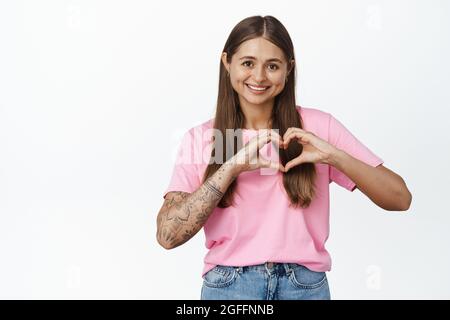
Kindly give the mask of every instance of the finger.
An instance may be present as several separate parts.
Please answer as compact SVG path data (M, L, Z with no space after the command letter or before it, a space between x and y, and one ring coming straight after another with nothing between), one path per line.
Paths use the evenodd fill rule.
M289 143L292 139L296 139L299 143L303 145L307 144L311 142L311 133L308 132L300 129L298 130L292 131L288 136L284 142L285 143L285 147L287 147Z
M273 129L270 130L271 136L276 136L281 142L282 140L282 138L278 132L278 128L277 130Z
M303 134L299 132L295 131L290 131L292 132L288 135L286 137L283 142L284 144L284 146L286 149L291 141L292 140L297 140L301 139L301 138Z
M288 144L285 143L286 140L288 136L295 132L301 132L300 130L302 129L295 127L291 127L284 133L283 138L283 143L286 148Z
M261 167L266 168L270 168L284 172L285 172L285 167L280 163L269 161L263 157L261 155L260 157L260 163Z
M264 146L271 141L272 141L276 144L278 148L283 148L283 144L281 136L274 130L272 129L263 129L265 130L261 130L259 134L252 138L249 142L249 147L253 149L252 150L256 149L260 149Z
M287 129L283 136L283 140L290 134L293 132L307 132L302 129L297 127L291 127Z
M258 153L260 148L261 148L260 145L261 143L262 145L263 141L267 141L267 135L264 131L263 133L259 133L251 138L246 145L248 149L248 153L253 154L251 155Z
M291 127L287 129L283 136L283 142L291 132L293 128L294 127Z
M271 130L271 141L273 141L276 147L284 149L284 145L282 137L281 137L277 131L273 130Z
M302 163L303 163L301 154L300 156L292 160L287 163L286 162L285 168L285 172L288 172L291 168L296 166Z
M258 160L260 149L270 141L270 136L269 138L268 130L261 130L260 133L251 138L248 142L245 147L245 160L244 158L245 163L255 164L254 165L258 164Z
M270 141L272 141L278 149L279 148L284 148L284 146L281 136L276 133L274 134L276 135L271 134Z
M287 135L293 131L304 132L306 132L304 133L309 132L301 128L295 127L291 127L287 129L283 136L283 138Z
M273 141L278 145L282 144L278 134L275 131L271 130L265 130L260 134L258 135L257 144L257 146L259 149L266 145L268 142Z

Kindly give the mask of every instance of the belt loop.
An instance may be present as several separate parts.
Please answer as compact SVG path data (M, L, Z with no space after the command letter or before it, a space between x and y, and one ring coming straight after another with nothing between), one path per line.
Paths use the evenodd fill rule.
M285 269L287 275L290 275L292 271L292 269L290 265L288 264L290 263L284 263L283 265Z
M265 269L269 276L271 276L273 271L272 267L271 269L270 267L269 269L268 262L265 262L263 265Z

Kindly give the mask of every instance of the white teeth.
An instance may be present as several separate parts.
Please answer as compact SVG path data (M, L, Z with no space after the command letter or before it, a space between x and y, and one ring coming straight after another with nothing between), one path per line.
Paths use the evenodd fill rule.
M259 91L264 91L269 87L262 88L254 87L248 84L247 83L248 87L249 87L254 90Z

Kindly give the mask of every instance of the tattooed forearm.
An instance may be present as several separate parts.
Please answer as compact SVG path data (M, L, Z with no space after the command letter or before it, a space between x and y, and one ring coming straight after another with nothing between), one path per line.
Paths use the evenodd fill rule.
M174 248L184 243L194 236L203 226L231 183L237 176L235 169L230 163L225 163L194 192L190 194L185 192L169 192L166 197L165 201L157 217L157 240L164 248Z
M222 198L223 194L222 192L213 185L207 180L206 182L205 180L205 187L209 189L209 190L215 194L220 198Z

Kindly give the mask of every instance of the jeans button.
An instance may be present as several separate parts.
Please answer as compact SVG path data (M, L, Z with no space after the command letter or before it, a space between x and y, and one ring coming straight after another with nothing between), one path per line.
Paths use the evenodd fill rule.
M267 265L268 268L273 268L273 262L268 262Z

